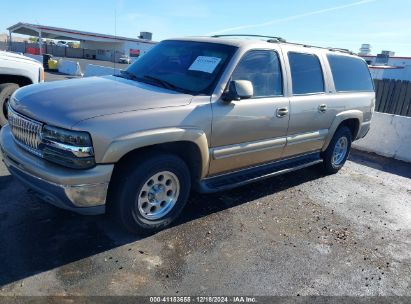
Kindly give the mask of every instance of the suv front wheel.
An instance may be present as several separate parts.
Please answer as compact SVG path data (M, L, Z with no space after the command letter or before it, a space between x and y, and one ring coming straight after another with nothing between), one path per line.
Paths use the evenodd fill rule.
M128 231L142 235L146 235L158 231L167 226L177 218L186 204L189 196L191 185L191 178L189 170L185 162L177 156L168 154L161 154L152 156L144 160L139 159L127 169L122 170L115 186L116 190L111 203L117 219Z
M324 171L328 174L333 174L337 172L342 168L346 161L348 157L351 148L352 138L352 134L350 128L343 126L338 128L333 137L329 145L322 155L323 161Z

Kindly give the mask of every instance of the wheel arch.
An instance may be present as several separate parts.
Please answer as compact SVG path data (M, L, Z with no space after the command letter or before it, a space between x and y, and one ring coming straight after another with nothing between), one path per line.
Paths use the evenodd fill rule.
M19 75L9 75L1 74L0 77L0 84L9 83L13 83L17 84L21 87L28 85L33 84L32 80L28 77Z
M355 140L358 134L360 126L363 120L363 112L356 110L345 111L337 114L330 128L322 149L322 151L325 151L330 143L334 135L338 128L342 126L347 126L351 130L352 136L352 140Z
M169 153L177 155L186 162L190 170L193 180L197 180L206 176L208 172L209 162L209 154L208 141L205 133L201 130L196 129L168 128L168 129L144 131L129 135L114 141L109 147L102 158L102 163L115 163L119 169L130 161L140 157L150 156L153 153Z

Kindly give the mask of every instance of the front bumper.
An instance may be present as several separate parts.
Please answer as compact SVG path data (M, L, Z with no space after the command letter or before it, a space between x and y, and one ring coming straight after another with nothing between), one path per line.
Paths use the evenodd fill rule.
M3 161L11 174L40 195L43 200L56 206L82 214L101 214L105 212L105 206L108 187L114 165L98 165L91 169L85 170L79 170L67 168L54 164L31 154L20 148L15 142L8 125L6 125L0 131L0 150L3 157Z

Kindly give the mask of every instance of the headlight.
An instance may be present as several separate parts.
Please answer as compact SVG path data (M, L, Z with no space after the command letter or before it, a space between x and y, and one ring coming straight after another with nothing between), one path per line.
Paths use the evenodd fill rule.
M43 157L48 160L62 165L68 167L79 169L91 168L95 165L94 154L91 137L89 133L85 132L75 131L45 125L42 130L40 147Z

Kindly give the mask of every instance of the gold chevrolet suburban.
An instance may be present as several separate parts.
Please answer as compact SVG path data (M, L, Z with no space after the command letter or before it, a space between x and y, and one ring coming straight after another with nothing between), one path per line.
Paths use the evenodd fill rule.
M54 205L83 214L98 214L110 211L126 229L139 234L154 232L170 224L181 213L192 189L206 193L228 189L294 170L321 163L326 173L335 173L343 166L349 153L352 141L364 137L369 129L375 101L373 84L366 62L348 51L340 49L324 48L287 42L279 37L254 36L249 37L225 36L173 39L163 41L119 75L44 83L19 89L10 99L7 125L1 129L0 144L3 159L11 174L41 195L44 200Z

